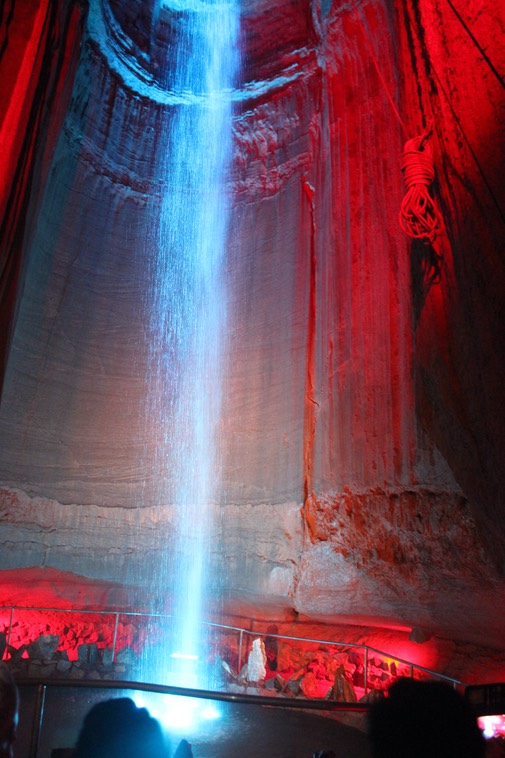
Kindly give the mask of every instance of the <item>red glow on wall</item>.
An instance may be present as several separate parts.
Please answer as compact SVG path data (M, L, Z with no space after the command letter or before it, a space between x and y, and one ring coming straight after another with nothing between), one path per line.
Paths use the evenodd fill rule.
M43 180L60 131L79 53L81 10L76 5L46 0L27 0L12 6L12 13L5 12L0 20L0 30L8 43L2 51L2 85L0 95L0 234L2 238L2 248L0 252L0 320L3 327L0 333L0 389L3 382L4 367L16 314L18 288L23 268L23 243L28 227L27 220L30 204L32 213L38 200L39 180Z

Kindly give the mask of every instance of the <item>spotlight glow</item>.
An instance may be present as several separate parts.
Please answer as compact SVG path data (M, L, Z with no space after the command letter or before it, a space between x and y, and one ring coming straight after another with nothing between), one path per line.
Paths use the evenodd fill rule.
M200 710L200 715L203 720L210 721L219 719L221 717L221 713L215 705L206 705Z
M138 692L131 695L138 708L146 708L153 717L157 719L164 729L171 735L186 737L191 733L191 737L198 732L200 725L221 718L221 713L217 706L212 702L184 696L158 695L147 693Z
M172 653L171 653L170 657L174 659L185 660L197 661L198 660L198 656L193 654L190 654L174 652Z
M498 737L505 738L505 714L494 714L483 716L478 718L478 724L482 731L485 738L490 739Z

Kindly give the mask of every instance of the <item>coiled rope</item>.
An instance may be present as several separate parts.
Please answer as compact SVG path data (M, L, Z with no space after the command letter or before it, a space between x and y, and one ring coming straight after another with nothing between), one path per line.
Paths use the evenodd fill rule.
M440 233L443 225L441 215L438 209L429 193L429 188L435 177L433 150L429 142L431 131L431 124L429 124L422 135L409 139L404 146L402 165L402 169L406 186L406 193L401 205L399 217L400 226L406 234L412 238L423 240L427 243L433 244Z

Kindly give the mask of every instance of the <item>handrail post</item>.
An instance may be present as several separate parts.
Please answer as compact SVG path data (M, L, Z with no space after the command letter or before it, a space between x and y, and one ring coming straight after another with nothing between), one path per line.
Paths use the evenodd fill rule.
M113 645L112 662L116 661L115 660L116 649L116 645L118 630L119 618L119 614L117 611L115 614L115 622L113 638Z
M368 692L368 647L365 646L364 653L364 694L366 695Z
M240 629L239 640L238 661L237 667L238 667L237 675L240 676L240 673L242 669L242 658L243 636L243 629Z
M14 609L12 606L10 609L9 625L9 629L7 637L7 653L10 646L11 638L12 627L13 625L13 619Z
M34 720L33 719L31 738L28 758L37 758L44 713L46 690L46 684L39 684L37 687Z

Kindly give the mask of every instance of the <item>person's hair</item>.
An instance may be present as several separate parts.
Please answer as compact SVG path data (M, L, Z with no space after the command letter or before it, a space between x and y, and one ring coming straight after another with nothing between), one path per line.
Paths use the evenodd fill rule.
M92 707L84 719L74 751L74 758L161 758L168 755L162 731L158 721L151 717L146 708L138 708L130 698L117 698L101 702Z
M193 758L193 755L191 745L186 739L182 739L179 744L172 758Z
M6 664L0 661L0 758L11 755L11 747L15 739L17 724L19 705L19 695L17 686Z
M386 696L375 702L369 708L367 719L368 734L374 758L468 758L481 758L485 753L485 742L472 708L461 695L447 683L435 681L419 681L403 678L396 681L390 688Z

